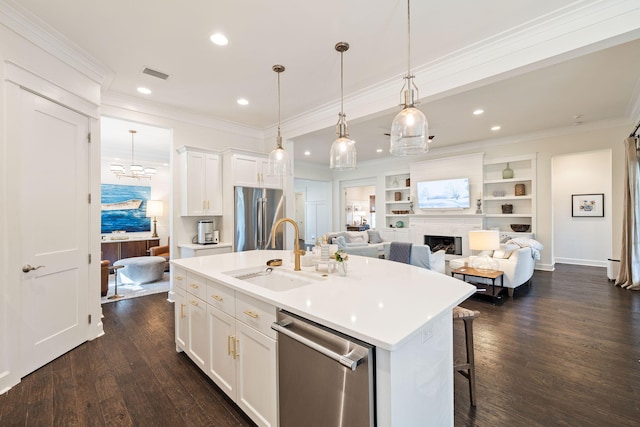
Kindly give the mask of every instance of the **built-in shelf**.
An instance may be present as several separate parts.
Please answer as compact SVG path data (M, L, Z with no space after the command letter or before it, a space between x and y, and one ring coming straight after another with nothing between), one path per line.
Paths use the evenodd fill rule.
M483 227L488 228L497 228L504 233L515 234L510 227L510 223L530 224L530 231L521 236L532 236L535 230L536 194L536 154L522 156L497 159L486 161L483 167L483 204L482 209L485 217ZM508 164L513 173L513 178L502 179L503 171ZM516 184L523 184L525 194L516 197ZM514 213L506 214L502 213L504 204L510 204ZM497 193L505 196L493 196Z

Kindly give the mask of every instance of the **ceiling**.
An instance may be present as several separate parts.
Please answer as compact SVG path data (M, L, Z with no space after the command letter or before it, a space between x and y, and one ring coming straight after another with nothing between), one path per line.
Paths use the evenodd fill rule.
M178 2L144 0L78 1L6 0L12 5L53 33L65 38L109 70L102 93L141 99L243 125L269 134L277 122L277 77L270 67L282 63L287 69L281 76L282 121L292 121L323 106L339 111L340 81L340 56L334 49L335 42L346 41L352 46L344 55L344 98L354 98L381 83L395 82L399 94L407 64L405 0L325 0L321 2L245 0L194 0ZM490 79L467 90L461 88L426 97L420 107L430 122L430 134L435 135L434 147L510 136L583 123L620 118L629 118L640 89L640 41L636 40L551 63L529 71ZM449 1L417 0L412 1L412 69L418 69L507 34L548 21L570 9L597 2L590 0L520 0L516 2L453 0ZM345 108L352 138L357 141L359 161L388 156L388 139L384 136L398 108L391 103L385 110L361 116ZM330 144L335 138L334 127L323 123L311 131L294 135L296 159L327 164ZM213 45L208 37L215 32L224 32L230 43L224 47ZM145 66L170 75L166 81L141 73ZM144 96L135 90L142 85L153 92ZM248 106L240 106L235 101L242 96L250 101ZM124 130L125 147L130 148L130 135ZM486 110L482 116L471 115L477 107ZM501 125L499 133L489 130L494 125ZM143 144L143 132L136 135Z

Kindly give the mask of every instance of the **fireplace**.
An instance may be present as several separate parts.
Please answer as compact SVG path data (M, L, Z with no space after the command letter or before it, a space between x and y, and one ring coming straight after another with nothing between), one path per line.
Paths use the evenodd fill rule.
M450 236L424 235L424 244L429 246L432 252L436 252L440 250L445 250L445 253L449 255L455 255L462 256L462 237Z

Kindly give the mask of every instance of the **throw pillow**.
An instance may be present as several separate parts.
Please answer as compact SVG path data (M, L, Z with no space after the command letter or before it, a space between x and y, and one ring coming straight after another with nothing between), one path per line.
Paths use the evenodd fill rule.
M338 236L333 238L331 243L334 244L338 245L339 248L345 248L346 246L346 241L344 236Z
M347 231L346 233L345 240L349 243L368 243L368 235L366 231Z
M520 248L519 247L518 245L510 244L501 244L499 249L495 250L493 254L493 258L506 259L507 259L511 256L512 252Z
M375 244L376 243L382 243L382 239L380 235L379 231L375 230L367 230L367 231L369 238L369 243Z

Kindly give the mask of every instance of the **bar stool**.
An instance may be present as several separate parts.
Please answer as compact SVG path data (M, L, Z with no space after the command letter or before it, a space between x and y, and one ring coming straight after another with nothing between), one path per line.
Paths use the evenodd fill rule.
M466 349L466 363L454 363L454 375L456 371L469 380L469 390L471 406L476 406L476 402L475 369L473 335L473 320L480 315L479 311L470 310L459 306L454 307L452 312L453 320L460 320L464 321Z

